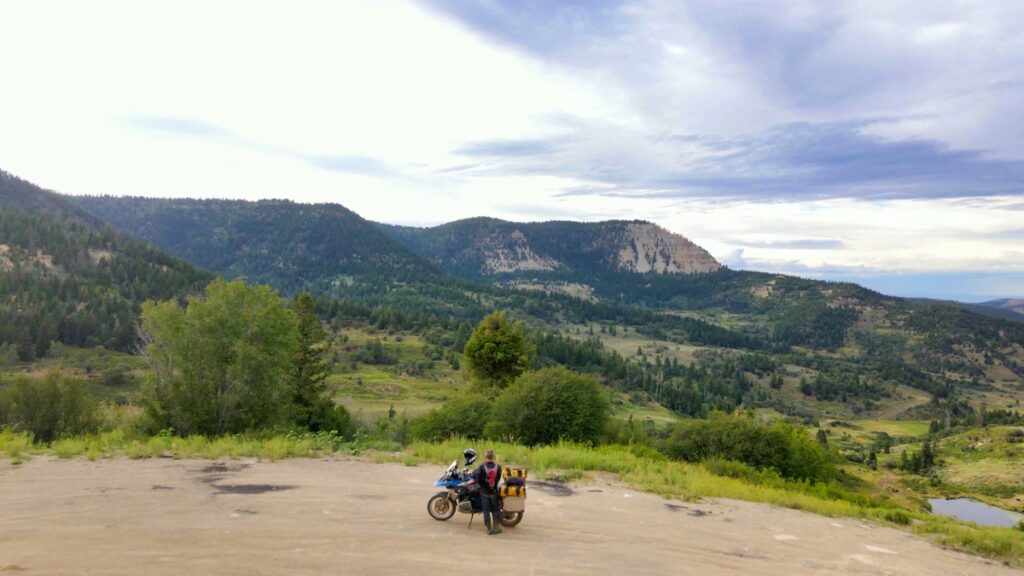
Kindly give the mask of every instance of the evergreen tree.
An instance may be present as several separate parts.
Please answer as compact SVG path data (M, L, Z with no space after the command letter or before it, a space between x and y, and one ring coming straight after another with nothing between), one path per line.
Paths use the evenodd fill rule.
M509 323L504 312L496 311L483 318L473 332L464 349L464 364L471 378L480 387L504 388L527 369L534 350L532 345L524 336L519 323Z
M351 426L351 419L343 406L335 405L328 392L326 382L329 370L325 356L329 348L326 334L316 314L313 298L305 291L295 299L291 307L296 318L298 331L298 341L292 365L294 423L312 431L333 431L343 434L348 433Z

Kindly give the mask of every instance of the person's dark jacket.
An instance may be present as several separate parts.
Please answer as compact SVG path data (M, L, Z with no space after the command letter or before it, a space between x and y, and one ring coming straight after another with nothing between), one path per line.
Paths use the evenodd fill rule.
M474 474L474 479L480 487L481 493L488 496L497 494L502 475L502 467L494 462L485 462L478 467ZM493 465L495 474L495 484L493 488L489 485L488 478L489 465Z

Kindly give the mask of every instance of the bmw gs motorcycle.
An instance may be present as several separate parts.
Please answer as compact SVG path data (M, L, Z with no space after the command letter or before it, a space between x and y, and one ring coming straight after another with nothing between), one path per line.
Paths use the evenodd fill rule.
M453 461L441 477L435 482L434 486L446 489L437 493L428 500L427 509L431 517L439 521L446 521L453 517L456 511L471 514L483 513L479 488L468 469L457 470L457 461ZM501 509L501 501L499 497L499 523L505 527L513 527L519 524L523 516L523 512L508 512Z

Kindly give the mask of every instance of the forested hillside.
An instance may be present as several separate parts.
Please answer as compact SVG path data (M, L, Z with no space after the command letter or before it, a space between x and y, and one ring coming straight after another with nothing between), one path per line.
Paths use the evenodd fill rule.
M978 304L977 306L1001 312L1006 312L1011 313L1013 318L1024 321L1024 299L999 299Z
M695 415L739 405L772 407L790 413L868 413L892 411L920 416L966 413L979 401L995 405L1012 402L1024 378L1024 325L940 303L920 303L885 296L856 285L721 268L685 239L638 222L516 224L490 219L470 219L426 230L372 224L342 206L270 201L254 202L95 197L73 199L81 207L127 232L222 275L268 283L290 295L305 288L317 294L324 319L351 322L355 316L378 328L416 331L453 353L458 351L468 327L495 308L525 320L545 349L537 360L601 374L607 384L646 395L678 412ZM705 262L709 271L694 269L694 262Z
M384 288L391 284L429 279L437 274L431 265L410 253L357 214L337 204L302 204L281 200L267 200L256 202L217 200L81 197L72 199L79 206L130 235L150 242L176 256L229 277L245 278L250 282L271 284L287 293L309 290L329 292L359 284L363 289Z
M135 345L137 318L141 303L147 300L180 298L198 291L212 279L211 275L145 244L127 237L71 204L66 198L45 190L0 171L0 345L14 347L21 361L45 355L53 340L76 346L101 346L128 351Z

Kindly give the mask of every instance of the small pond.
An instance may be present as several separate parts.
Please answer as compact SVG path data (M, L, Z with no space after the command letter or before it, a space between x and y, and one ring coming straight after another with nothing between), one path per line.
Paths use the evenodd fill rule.
M947 499L941 498L928 499L933 513L938 515L951 517L964 521L973 522L981 526L1015 527L1024 518L1024 514L1009 511L986 504L972 499L964 498Z

